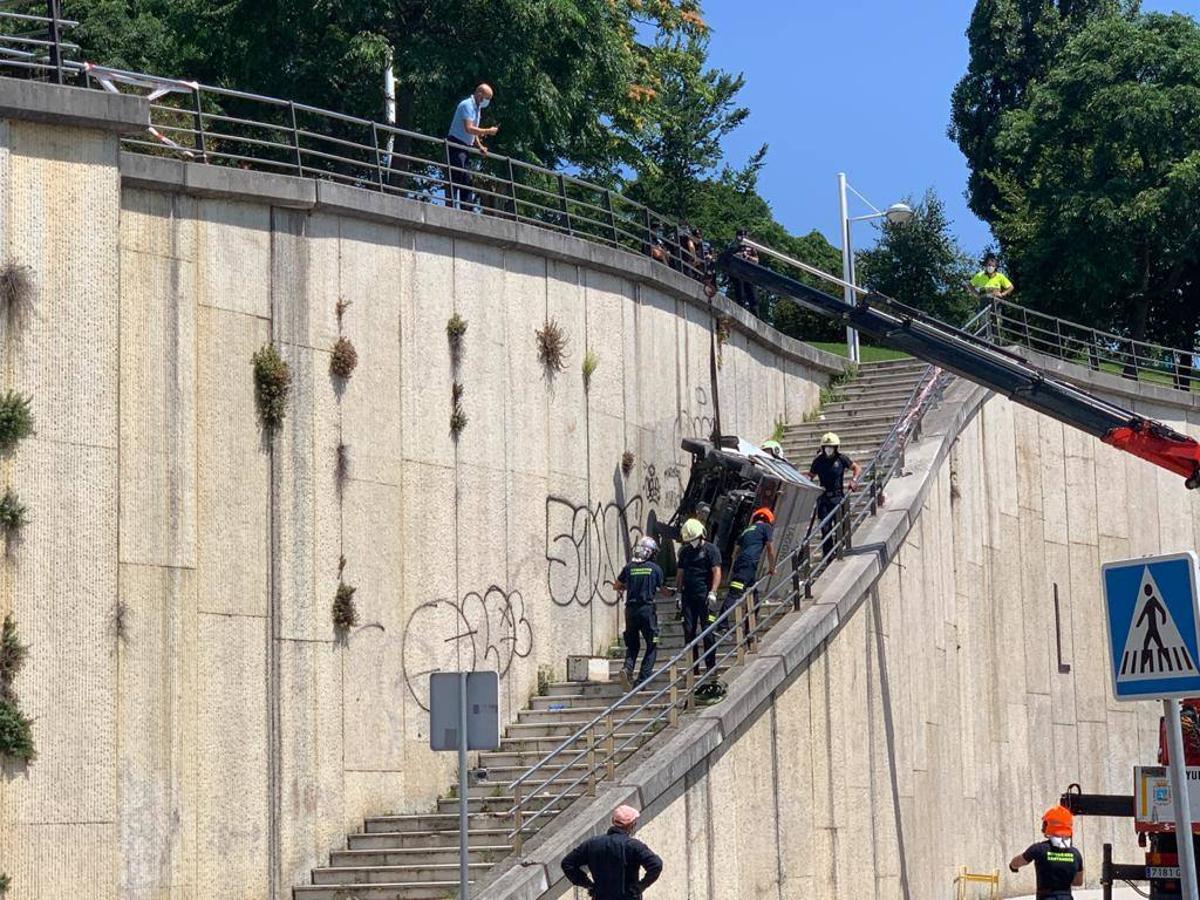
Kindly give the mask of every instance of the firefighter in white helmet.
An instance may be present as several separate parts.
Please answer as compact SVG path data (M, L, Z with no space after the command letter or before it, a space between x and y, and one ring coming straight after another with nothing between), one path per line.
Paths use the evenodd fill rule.
M829 516L843 501L846 491L844 480L846 471L851 472L850 490L854 491L857 486L857 480L862 470L859 464L840 451L840 439L836 433L828 432L821 437L821 450L809 467L808 478L819 482L823 492L817 503L817 515L821 522L822 548L825 556L833 552L837 516Z

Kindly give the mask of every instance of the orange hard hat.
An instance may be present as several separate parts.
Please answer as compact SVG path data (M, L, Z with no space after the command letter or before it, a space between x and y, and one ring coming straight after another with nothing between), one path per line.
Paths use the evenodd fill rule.
M760 519L764 520L770 524L774 525L774 515L771 509L766 507L762 507L753 511L751 518L751 522L754 522Z
M1045 812L1042 821L1042 830L1047 836L1056 837L1071 837L1073 833L1073 816L1071 812L1061 805L1056 805Z

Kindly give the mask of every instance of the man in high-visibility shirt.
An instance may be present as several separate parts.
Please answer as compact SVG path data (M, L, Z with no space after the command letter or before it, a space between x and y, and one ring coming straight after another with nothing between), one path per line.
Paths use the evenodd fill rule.
M969 283L970 288L979 296L979 308L983 310L993 298L1003 299L1007 297L1014 291L1014 286L1004 273L1000 272L998 268L998 260L995 254L988 253L983 262L983 268L973 276Z

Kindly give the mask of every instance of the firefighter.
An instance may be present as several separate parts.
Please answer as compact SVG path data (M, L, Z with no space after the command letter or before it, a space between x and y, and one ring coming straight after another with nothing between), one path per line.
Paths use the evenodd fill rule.
M1014 857L1009 864L1010 871L1015 873L1030 862L1035 865L1037 893L1039 900L1071 900L1073 887L1083 886L1083 861L1081 852L1072 846L1073 820L1072 813L1059 804L1046 811L1042 820L1042 832L1046 839L1032 845L1022 853Z
M771 439L763 442L761 449L779 461L786 462L781 444L775 440Z
M709 609L714 606L722 575L720 550L705 538L705 527L698 519L690 518L681 526L680 539L684 545L677 557L676 589L679 595L684 628L685 643L691 643L710 622ZM724 690L713 676L697 689L696 696L701 700L719 699ZM709 653L715 641L713 634L709 633L702 639L706 669L711 672L715 665L715 656ZM694 673L700 675L700 649L694 646L692 650Z
M728 591L720 612L725 612L739 600L747 588L755 582L760 562L765 552L768 563L768 575L774 575L776 570L776 556L773 540L774 513L768 507L761 507L752 513L749 526L742 531L735 544Z
M841 503L845 495L844 477L847 469L851 471L850 491L856 490L861 467L858 463L840 452L840 439L836 433L828 432L821 437L821 451L812 462L806 477L820 482L823 492L817 503L817 516L822 522L821 532L823 553L826 557L834 550L834 535L837 523L834 519L824 521Z
M659 629L655 604L655 599L664 583L664 572L654 560L659 548L654 539L647 536L641 539L633 552L633 560L624 567L613 586L619 597L624 592L626 600L624 641L626 648L625 662L620 674L621 683L626 692L631 688L641 643L645 641L646 648L637 682L639 686L648 680L653 672L659 639Z
M640 814L635 808L621 804L613 813L610 827L605 835L592 837L577 846L562 859L561 867L566 877L573 885L585 889L593 900L637 900L662 874L663 860L642 842L632 837Z

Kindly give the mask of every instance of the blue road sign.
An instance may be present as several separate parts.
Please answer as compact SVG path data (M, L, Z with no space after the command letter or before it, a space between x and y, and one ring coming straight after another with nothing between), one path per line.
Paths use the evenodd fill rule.
M1197 593L1198 556L1193 552L1188 552L1107 563L1101 567L1114 694L1116 700L1149 700L1200 696L1200 616Z

